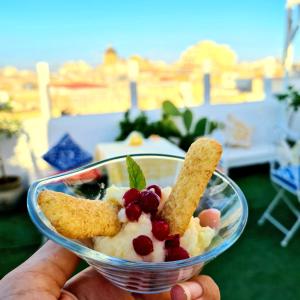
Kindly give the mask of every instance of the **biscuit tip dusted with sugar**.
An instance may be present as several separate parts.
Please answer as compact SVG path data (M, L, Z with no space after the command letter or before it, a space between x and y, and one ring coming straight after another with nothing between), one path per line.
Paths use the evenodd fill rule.
M63 193L47 190L40 192L38 199L38 203L42 211L52 225L58 232L67 237L77 239L83 239L101 235L104 236L112 236L118 233L121 227L118 217L119 208L116 202L106 201L90 200L78 198Z
M186 155L183 166L180 172L176 182L167 201L162 209L161 216L169 223L171 234L178 234L183 235L198 204L199 200L202 196L210 179L218 164L222 154L222 146L214 139L203 137L195 141L190 147Z

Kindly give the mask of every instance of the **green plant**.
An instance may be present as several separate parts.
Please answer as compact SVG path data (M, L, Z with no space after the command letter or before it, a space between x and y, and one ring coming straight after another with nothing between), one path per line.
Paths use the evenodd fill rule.
M9 138L19 133L20 129L20 122L16 120L0 119L0 136L3 135Z
M195 125L193 126L194 117L192 112L189 108L185 108L182 112L170 101L164 101L162 108L164 114L170 118L172 117L176 117L180 118L182 123L183 123L185 132L181 133L179 141L178 146L184 150L187 151L192 142L197 138L206 134L211 134L219 126L218 122L209 120L208 118L204 117L196 121Z
M21 125L19 121L12 117L13 111L13 109L10 101L4 103L0 103L0 137L2 135L7 137L11 137L15 135L20 132L21 126Z
M9 138L19 133L21 128L21 123L17 120L12 117L13 110L11 104L10 100L9 102L1 103L0 104L0 140L2 136ZM4 163L4 162L0 155L0 178L7 178L5 170Z
M295 133L291 132L293 131L293 126L294 122L295 114L298 110L300 106L300 93L292 86L288 86L287 90L285 93L277 94L276 97L280 102L285 102L286 106L287 135L286 138L287 142L292 145L294 142L294 137L290 137Z
M123 140L133 131L139 131L146 138L153 134L163 137L176 144L181 148L186 151L190 145L197 137L212 133L220 124L205 117L200 119L193 124L194 119L192 111L188 108L186 108L181 111L170 101L164 101L162 108L162 112L161 119L154 122L150 122L144 112L142 112L133 120L131 120L129 111L125 112L124 118L120 123L120 133L116 140ZM178 121L182 124L183 130L179 130Z
M287 106L293 110L294 111L298 111L298 110L300 106L300 95L298 91L292 86L288 86L287 90L285 93L277 94L276 96L278 100L282 102L286 102Z
M8 177L6 175L6 173L3 160L0 155L0 178L4 178Z
M119 125L120 129L120 133L116 140L122 140L126 139L129 134L133 131L138 131L142 133L144 133L143 131L149 126L147 117L143 112L138 116L137 116L135 120L131 121L130 118L130 113L128 110L124 115L124 119L120 121Z

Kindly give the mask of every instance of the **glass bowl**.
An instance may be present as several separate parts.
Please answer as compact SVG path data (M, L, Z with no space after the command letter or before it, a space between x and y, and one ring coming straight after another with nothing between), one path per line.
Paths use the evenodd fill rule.
M105 160L82 167L72 171L36 181L30 188L27 203L30 216L33 222L43 235L73 252L84 260L115 285L130 292L147 294L168 291L174 284L187 280L200 272L204 265L228 249L240 236L246 224L248 213L247 202L241 190L231 179L217 171L215 171L208 185L205 193L196 210L195 215L198 215L201 210L208 208L216 208L221 211L221 224L218 234L213 240L206 252L201 255L178 261L155 263L129 261L105 255L92 249L88 243L67 238L56 232L42 212L37 202L39 192L46 189L63 192L75 196L101 200L107 187L113 184L117 186L129 186L126 164L126 156L122 156ZM163 187L168 186L173 186L185 159L176 156L153 154L137 154L132 156L142 168L146 178L147 184L157 184Z

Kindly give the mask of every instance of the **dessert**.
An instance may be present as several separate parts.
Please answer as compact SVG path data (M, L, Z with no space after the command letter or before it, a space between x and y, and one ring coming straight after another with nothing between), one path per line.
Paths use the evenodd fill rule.
M108 187L104 201L118 200L122 207L118 213L119 219L122 224L121 230L114 236L102 236L93 238L94 245L94 249L108 255L134 261L142 261L159 262L183 259L203 253L209 245L216 234L216 230L208 226L202 227L198 217L190 216L188 225L183 235L176 234L171 234L169 224L161 217L161 213L165 204L169 198L171 191L170 187L161 188L157 186L147 186L142 192L135 189L113 187ZM127 190L126 191L122 197L123 190Z
M181 236L185 231L194 212L198 204L199 200L202 196L211 177L220 159L222 152L222 146L214 140L207 138L199 139L191 145L186 155L184 163L179 175L176 183L170 195L163 208L161 215L169 224L171 233L179 233Z
M40 192L38 202L41 209L50 222L58 232L67 237L77 239L90 238L99 235L111 236L117 234L121 227L117 214L119 210L119 204L113 200L104 202L77 198L63 193L47 190Z
M103 201L91 200L85 200L52 191L42 191L38 198L38 202L44 214L59 233L74 239L92 238L94 249L108 255L134 261L158 262L178 260L201 254L210 244L217 231L209 226L209 216L213 214L216 218L213 224L218 225L219 212L202 213L204 217L201 223L198 217L193 217L194 212L210 178L218 163L222 150L220 145L214 140L207 138L202 138L194 142L187 153L184 165L173 188L169 187L161 187L154 184L147 186L142 170L131 157L127 157L127 165L129 176L130 187L120 187L112 186L106 189L106 194Z

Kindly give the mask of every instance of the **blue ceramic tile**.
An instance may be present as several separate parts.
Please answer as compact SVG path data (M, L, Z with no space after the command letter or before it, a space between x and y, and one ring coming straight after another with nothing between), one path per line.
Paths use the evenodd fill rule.
M56 145L51 148L47 153L43 155L43 159L49 163L53 167L60 171L64 171L72 169L88 163L92 160L92 156L78 145L72 138L69 134L65 134L59 141Z

